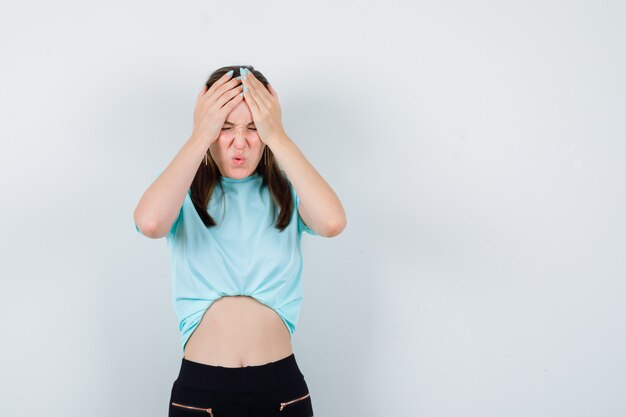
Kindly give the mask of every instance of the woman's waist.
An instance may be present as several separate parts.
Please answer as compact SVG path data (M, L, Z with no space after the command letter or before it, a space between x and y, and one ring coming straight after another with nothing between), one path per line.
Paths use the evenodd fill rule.
M237 367L263 364L284 358L292 353L292 349L290 332L281 318L273 309L251 297L245 296L226 296L214 301L204 314L201 321L191 335L185 347L184 355L186 359L201 363L230 367Z

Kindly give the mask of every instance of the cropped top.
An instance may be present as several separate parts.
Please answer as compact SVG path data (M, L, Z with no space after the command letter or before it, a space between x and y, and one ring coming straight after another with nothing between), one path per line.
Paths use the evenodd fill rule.
M178 215L166 237L169 253L173 306L179 322L180 343L183 353L187 342L210 305L222 296L246 295L252 297L271 308L279 315L291 335L295 331L303 298L301 238L303 230L312 235L319 235L304 223L298 212L299 198L290 182L290 186L295 203L290 223L282 232L273 225L273 213L268 186L261 187L263 176L256 172L246 178L238 179L221 177L223 192L219 185L215 187L208 206L208 212L218 225L207 228L199 217L191 200L191 190L186 195ZM136 231L141 232L135 224Z

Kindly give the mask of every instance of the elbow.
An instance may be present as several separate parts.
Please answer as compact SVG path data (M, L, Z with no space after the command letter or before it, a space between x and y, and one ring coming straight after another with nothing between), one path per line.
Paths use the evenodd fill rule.
M162 237L156 232L156 228L153 225L140 222L135 222L135 225L136 229L141 235L154 239Z
M137 231L144 236L153 239L157 239L163 237L165 234L161 232L160 228L157 222L155 222L149 219L135 217L135 227Z
M345 228L347 224L347 220L344 216L341 219L333 222L329 225L327 229L327 233L324 234L325 237L335 237L342 233Z

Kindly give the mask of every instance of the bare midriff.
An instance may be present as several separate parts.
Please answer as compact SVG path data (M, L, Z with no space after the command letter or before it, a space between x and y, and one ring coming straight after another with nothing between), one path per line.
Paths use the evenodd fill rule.
M194 330L185 347L184 358L188 360L205 364L227 367L239 367L261 365L287 357L292 353L291 337L285 324L275 311L252 297L246 296L225 296L213 302L204 314L202 320Z

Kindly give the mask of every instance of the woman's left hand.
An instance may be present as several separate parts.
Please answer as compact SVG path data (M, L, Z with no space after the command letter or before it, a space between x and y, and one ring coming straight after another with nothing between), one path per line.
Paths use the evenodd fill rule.
M261 141L267 145L271 145L271 142L285 131L282 125L281 110L277 94L272 85L268 83L267 88L250 72L245 72L246 80L241 79L244 86L249 90L244 93L244 97L252 113L253 120L258 134Z

